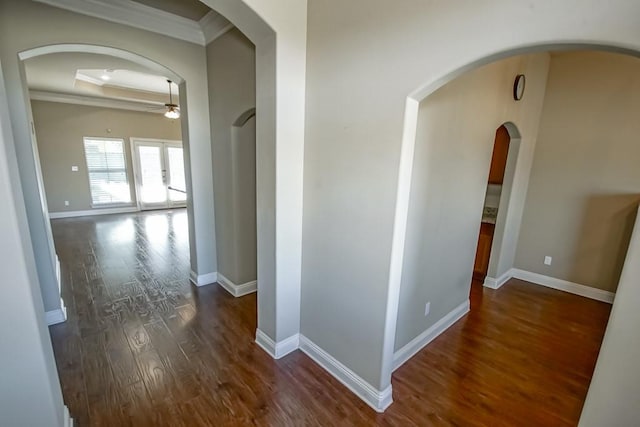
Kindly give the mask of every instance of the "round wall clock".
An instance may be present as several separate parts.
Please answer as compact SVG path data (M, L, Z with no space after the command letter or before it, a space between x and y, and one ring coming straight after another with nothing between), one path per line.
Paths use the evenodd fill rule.
M525 75L521 74L520 74L518 75L517 75L514 82L513 91L513 96L514 100L518 101L522 99L525 88Z

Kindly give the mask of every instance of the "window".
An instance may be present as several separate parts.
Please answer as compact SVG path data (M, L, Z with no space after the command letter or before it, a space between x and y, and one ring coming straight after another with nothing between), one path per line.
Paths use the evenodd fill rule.
M131 202L130 186L128 181L124 151L124 141L120 139L88 138L84 138L84 147L88 171L89 182L93 205L127 204Z

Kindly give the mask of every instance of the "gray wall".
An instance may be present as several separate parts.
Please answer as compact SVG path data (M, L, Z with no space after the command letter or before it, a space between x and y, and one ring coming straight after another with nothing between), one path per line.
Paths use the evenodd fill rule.
M96 137L119 138L124 140L132 204L136 203L130 137L181 140L181 128L179 120L170 120L159 114L68 104L38 101L31 101L40 160L49 211L54 212L92 210L91 199L82 137ZM70 171L73 164L80 168L77 172ZM65 200L70 202L69 206L64 205Z
M622 267L640 195L640 146L638 139L640 124L636 114L640 109L640 59L616 54L592 52L554 53L551 61L546 98L540 125L539 136L517 251L516 267L537 273L609 291L615 292ZM543 264L545 255L554 257L551 267Z
M425 99L420 105L407 229L395 348L399 349L469 298L470 286L496 129L505 122L513 122L522 134L519 150L509 152L512 157L530 152L536 143L536 131L543 102L549 56L544 54L512 57L474 70L451 82ZM513 83L516 74L526 74L526 93L521 101L515 102L512 96ZM524 168L527 174L526 160L516 163L516 168ZM425 317L425 305L430 302L430 313Z
M44 310L25 211L10 123L4 83L0 72L0 195L3 205L0 215L0 268L2 272L3 295L0 301L0 362L0 426L44 426L63 427L64 405L50 339L44 318Z
M239 285L256 279L256 172L255 119L246 124L245 130L233 129L234 122L246 111L255 107L256 86L255 47L238 29L233 29L220 37L207 46L207 68L210 96L212 151L214 170L214 186L216 193L216 225L218 252L218 271L233 282Z

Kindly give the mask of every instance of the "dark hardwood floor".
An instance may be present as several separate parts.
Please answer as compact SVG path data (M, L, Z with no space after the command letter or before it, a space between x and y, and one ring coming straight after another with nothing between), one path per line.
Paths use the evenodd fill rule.
M514 280L495 291L472 285L471 312L394 373L394 404L383 414L377 414L299 351L275 362L254 343L256 324L256 294L235 299L218 286L192 287L189 282L187 217L184 210L54 220L52 224L57 250L62 264L63 294L68 310L68 322L50 328L65 401L78 426L360 426L377 425L400 426L546 426L577 425L611 306L576 296Z

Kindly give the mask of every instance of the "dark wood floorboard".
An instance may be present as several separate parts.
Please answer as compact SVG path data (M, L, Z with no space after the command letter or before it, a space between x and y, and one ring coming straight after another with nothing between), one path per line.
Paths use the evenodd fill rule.
M63 295L68 311L68 322L50 328L65 401L79 426L415 426L576 426L610 311L610 305L514 280L494 292L476 283L472 285L471 312L393 374L394 404L382 415L373 411L300 351L275 362L253 342L256 326L256 294L235 299L218 286L194 287L189 282L189 254L186 211L177 210L53 220L53 231L63 275Z

